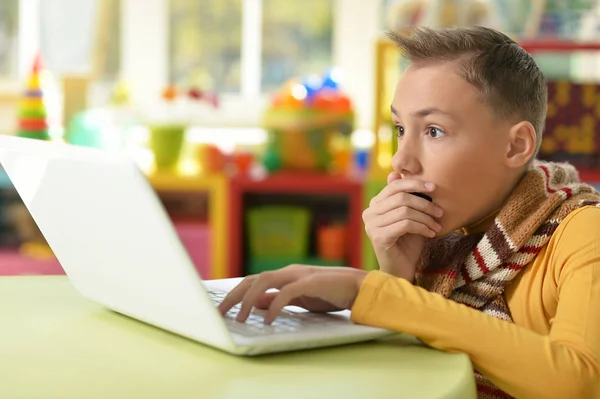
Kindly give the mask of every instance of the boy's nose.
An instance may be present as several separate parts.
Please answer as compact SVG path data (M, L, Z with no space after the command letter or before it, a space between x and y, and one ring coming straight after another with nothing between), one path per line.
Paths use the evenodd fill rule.
M399 141L397 152L393 155L392 162L392 166L395 171L406 177L419 174L422 168L419 158L419 150L417 140L409 138L405 136L403 139Z

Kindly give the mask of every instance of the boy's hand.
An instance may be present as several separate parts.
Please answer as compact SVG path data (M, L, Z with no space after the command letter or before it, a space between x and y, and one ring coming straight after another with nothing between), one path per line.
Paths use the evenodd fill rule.
M268 310L264 320L265 324L271 324L283 308L288 305L298 306L313 312L327 312L351 309L367 271L346 267L324 267L293 265L275 271L265 272L247 277L227 295L218 308L223 316L235 305L241 302L241 308L237 316L238 321L243 322L247 319L253 307ZM279 292L265 292L271 288L279 289Z
M432 238L442 229L435 219L441 217L443 213L441 208L428 200L415 196L411 192L427 193L435 190L434 184L408 179L402 179L400 175L394 172L388 176L388 184L377 196L373 198L368 209L363 212L363 218L367 234L371 241L381 270L390 274L407 279L412 282L414 279L416 264L420 256L427 238Z

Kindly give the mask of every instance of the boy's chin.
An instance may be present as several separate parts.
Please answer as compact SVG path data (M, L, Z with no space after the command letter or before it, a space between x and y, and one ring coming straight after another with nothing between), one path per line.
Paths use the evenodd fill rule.
M439 221L442 227L440 231L436 233L435 238L438 238L446 236L457 231L461 231L461 227L450 226L449 224L444 222L445 221Z
M443 228L441 230L435 234L435 235L432 239L443 237L449 233Z
M457 231L455 230L447 230L443 229L439 231L441 232L436 233L435 237L433 238L441 238L446 236L453 232Z

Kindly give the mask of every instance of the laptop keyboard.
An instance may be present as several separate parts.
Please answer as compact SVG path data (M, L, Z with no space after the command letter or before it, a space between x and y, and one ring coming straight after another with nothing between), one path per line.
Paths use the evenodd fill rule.
M289 311L284 309L271 325L265 325L263 321L267 311L253 309L245 323L235 321L236 317L240 310L240 303L229 310L225 316L225 321L230 331L246 336L251 336L294 332L308 328L326 328L335 325L339 326L340 320L327 314L321 314L305 312L298 313ZM209 291L210 297L215 304L220 304L226 295L224 292L219 292Z

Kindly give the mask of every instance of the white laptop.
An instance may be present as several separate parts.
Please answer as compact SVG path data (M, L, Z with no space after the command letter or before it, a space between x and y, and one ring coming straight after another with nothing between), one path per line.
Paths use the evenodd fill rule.
M73 285L82 295L112 310L210 346L238 355L252 355L342 344L369 340L394 334L386 330L353 324L347 311L334 314L315 314L288 307L271 326L263 326L261 311L254 311L247 323L239 323L234 320L238 308L233 308L225 318L221 316L215 305L240 279L203 281L192 263L159 199L143 174L127 155L62 144L0 135L0 162L60 262Z

